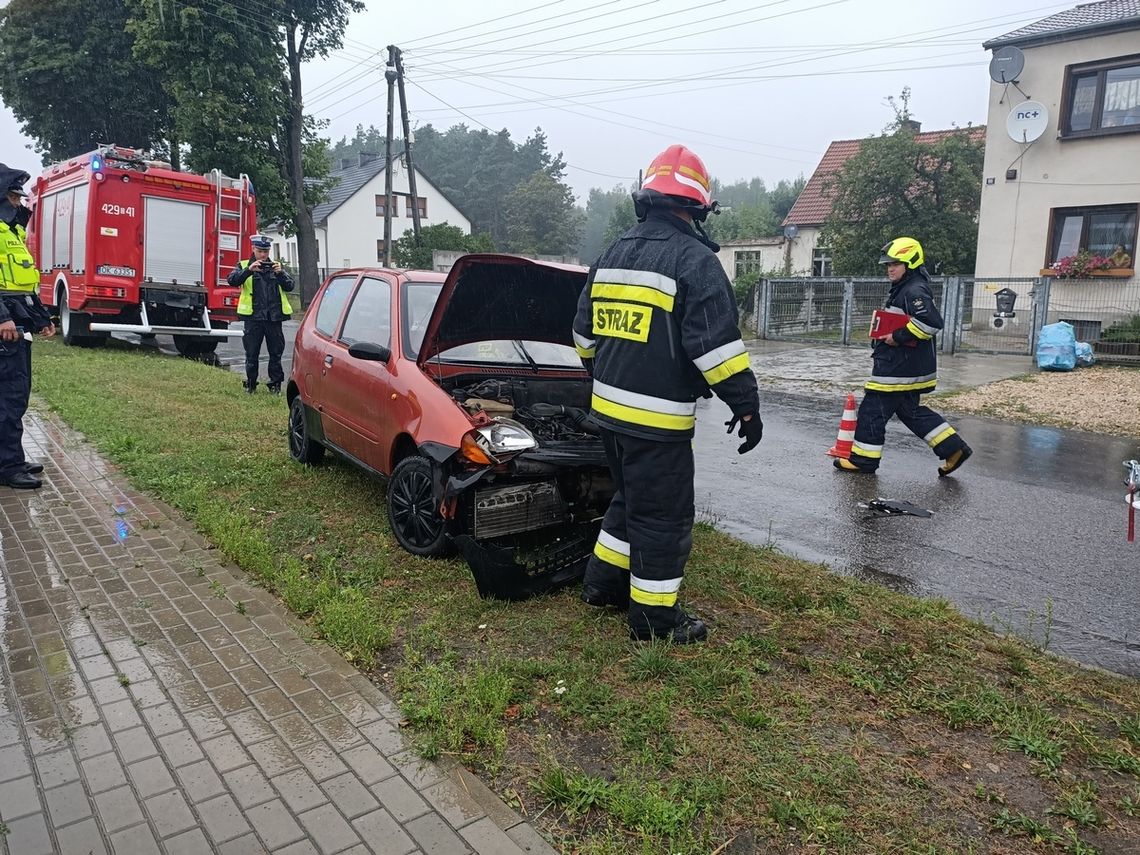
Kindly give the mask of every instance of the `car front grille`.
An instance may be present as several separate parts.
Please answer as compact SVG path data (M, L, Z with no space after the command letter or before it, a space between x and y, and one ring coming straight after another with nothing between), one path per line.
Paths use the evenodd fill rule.
M539 481L477 490L474 502L474 538L483 539L529 531L564 522L568 519L568 510L555 481Z

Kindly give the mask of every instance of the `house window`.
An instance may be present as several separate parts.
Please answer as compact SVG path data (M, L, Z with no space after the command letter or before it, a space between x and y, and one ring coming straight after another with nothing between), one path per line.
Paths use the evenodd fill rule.
M1136 251L1138 205L1123 205L1054 209L1052 213L1049 253L1046 265L1051 266L1060 259L1074 255L1082 248L1092 253L1111 258L1116 255L1119 266L1133 268Z
M1062 118L1062 136L1069 137L1090 136L1140 131L1140 57L1135 56L1101 63L1067 67Z
M734 254L734 259L735 279L739 279L746 276L758 277L763 272L762 253L759 251L740 250Z
M377 263L383 263L385 259L384 249L385 243L383 239L378 239L376 243L377 243Z
M812 276L817 277L831 277L833 274L831 254L829 248L813 248L812 265Z
M385 196L381 194L375 194L375 208L377 217L385 217L386 203Z
M419 209L419 215L421 219L426 219L427 215L427 201L425 197L417 197L417 206ZM406 217L410 219L413 217L412 201L410 196L405 199L406 205Z
M282 257L281 252L281 246L279 242L274 242L273 247L273 257L278 259Z

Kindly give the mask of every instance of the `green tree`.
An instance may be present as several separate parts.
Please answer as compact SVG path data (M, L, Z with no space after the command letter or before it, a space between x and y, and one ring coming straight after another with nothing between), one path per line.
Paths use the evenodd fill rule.
M637 222L634 205L631 197L627 196L614 209L606 225L602 241L603 247L607 246L622 235Z
M583 216L575 204L573 194L567 186L546 172L540 170L521 183L506 197L505 204L508 233L507 245L512 253L568 255L577 244Z
M409 269L428 270L433 269L432 250L445 250L465 252L493 252L495 248L489 236L485 233L467 235L460 227L451 225L445 222L421 228L420 240L416 242L413 230L406 230L402 237L393 242L393 262L396 266Z
M582 236L577 249L578 257L585 263L589 263L598 257L605 244L605 238L611 218L618 207L629 201L631 189L619 184L608 190L597 188L590 188L584 212ZM632 203L629 209L632 216Z
M170 101L162 87L160 76L138 61L132 53L133 37L127 30L128 10L123 0L107 0L94 5L88 0L14 0L0 11L0 95L21 123L22 131L33 139L45 162L67 158L107 143L153 150L177 163L178 147L171 144Z
M821 243L831 248L835 272L842 275L878 274L878 249L892 238L904 235L914 237L923 244L928 265L934 271L949 274L974 272L984 150L983 135L968 128L955 130L928 141L916 140L908 108L909 90L904 90L899 101L889 99L897 114L894 122L879 136L864 140L859 151L844 164L831 185L834 196L831 214L821 234Z
M356 162L360 153L369 153L383 156L386 150L386 140L384 132L371 125L366 130L362 124L358 124L351 140L344 136L337 142L329 147L329 158L333 170L339 168L341 160L350 160ZM402 151L402 142L398 148Z

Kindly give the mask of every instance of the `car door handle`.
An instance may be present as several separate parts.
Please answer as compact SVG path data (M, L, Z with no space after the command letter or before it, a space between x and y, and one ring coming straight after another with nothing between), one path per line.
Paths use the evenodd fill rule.
M327 367L331 367L334 360L333 356L330 354L325 356L324 361L324 365Z

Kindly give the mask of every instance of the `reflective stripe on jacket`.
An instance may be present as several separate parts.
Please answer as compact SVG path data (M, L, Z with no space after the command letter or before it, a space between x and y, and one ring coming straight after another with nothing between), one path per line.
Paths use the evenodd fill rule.
M40 283L40 275L33 258L25 243L25 229L18 225L13 228L0 221L0 291L23 293L35 293Z
M594 377L592 408L595 418L610 430L650 439L680 441L693 437L697 398L714 391L738 415L753 414L759 410L757 385L739 329L738 312L732 288L715 254L700 240L688 224L670 214L652 209L648 217L606 248L591 271L581 296L573 326L575 348Z
M872 377L865 384L865 390L881 392L928 392L935 389L937 380L937 363L935 347L935 335L943 329L943 319L935 303L928 276L921 270L909 271L904 278L892 286L883 308L901 310L911 317L908 323L893 333L896 347L879 342L874 345Z
M248 316L254 313L253 301L253 289L255 277L259 275L259 271L254 271L243 280L240 286L240 293L236 313L240 316ZM281 310L287 319L292 313L292 308L285 291L278 283L278 290L281 302ZM238 263L238 269L243 270L249 267L250 263L247 258Z

